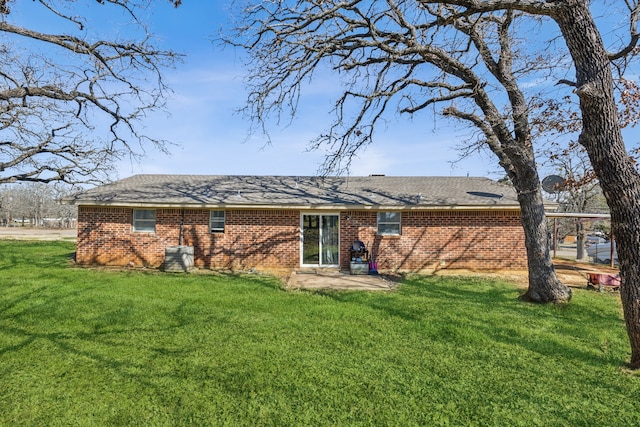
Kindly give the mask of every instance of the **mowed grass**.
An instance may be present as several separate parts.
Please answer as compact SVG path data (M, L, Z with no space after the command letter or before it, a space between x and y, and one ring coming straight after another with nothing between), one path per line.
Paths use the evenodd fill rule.
M512 283L476 278L413 277L404 281L395 292L286 291L276 278L261 275L165 274L154 271L118 271L75 268L68 262L75 248L70 242L0 241L0 425L366 425L627 426L640 424L640 376L623 368L629 352L618 295L578 290L568 306L541 306L517 301L519 291Z

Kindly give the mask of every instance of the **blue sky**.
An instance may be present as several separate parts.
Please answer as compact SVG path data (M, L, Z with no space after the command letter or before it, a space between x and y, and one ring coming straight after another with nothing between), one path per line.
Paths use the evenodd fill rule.
M242 52L217 47L211 42L220 28L229 22L228 0L208 1L187 0L176 10L166 0L157 0L141 15L159 47L185 54L184 62L165 72L165 80L174 91L168 103L168 116L164 113L151 115L144 123L150 136L171 141L170 156L150 149L140 163L133 163L127 159L117 164L118 179L140 173L197 174L314 175L326 154L321 151L308 152L308 143L330 125L332 102L337 96L337 86L328 78L317 81L303 95L300 113L288 127L270 127L271 144L261 133L248 138L249 123L235 111L242 106L246 96L243 84L244 74ZM460 161L456 147L475 131L465 127L453 128L427 113L413 119L404 116L390 117L386 125L377 129L374 140L352 163L350 175L384 174L388 175L469 176L486 176L496 179L505 176L492 154L482 152ZM21 18L35 21L46 31L47 22L30 15L30 2L23 2L14 12L26 14ZM106 15L100 22L110 30L126 34L128 27L111 21ZM94 14L106 10L91 1L84 3L74 3L74 7L82 7ZM635 131L627 131L627 141L637 142Z
M314 175L326 154L321 151L308 152L308 143L329 126L331 103L330 82L317 83L323 87L304 93L302 109L291 125L270 128L271 144L259 133L247 139L249 127L246 119L236 113L245 99L242 53L214 46L211 40L228 20L229 12L224 1L198 1L190 0L175 9L158 1L148 20L149 28L162 46L186 54L185 62L165 74L166 81L174 92L169 104L170 116L158 115L150 118L146 124L153 135L159 135L177 145L170 147L171 156L149 151L140 164L123 161L119 166L120 177L141 173L248 174L270 175ZM502 177L503 173L490 155L477 156L454 163L460 157L454 147L471 131L463 128L456 130L437 126L432 117L411 120L406 117L392 117L385 127L379 129L374 142L353 161L350 172L353 176L380 173L390 175L460 175Z

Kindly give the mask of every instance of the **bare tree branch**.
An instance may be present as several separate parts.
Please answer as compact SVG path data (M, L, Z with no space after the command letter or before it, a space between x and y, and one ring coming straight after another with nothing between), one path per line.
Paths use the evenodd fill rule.
M252 1L240 12L243 24L230 35L221 37L224 43L246 49L250 57L248 86L250 93L245 111L251 119L264 127L267 115L295 114L302 91L318 72L331 70L344 91L335 106L335 118L329 131L313 143L334 148L326 170L339 166L342 156L351 156L373 139L374 128L389 109L415 114L428 105L442 105L441 113L473 124L482 133L483 141L497 156L518 192L529 262L529 287L524 298L535 301L567 301L571 293L557 281L546 244L546 229L539 178L533 148L533 132L554 131L555 125L545 123L544 117L551 117L564 95L527 94L522 81L536 69L532 48L517 50L517 24L522 20L532 24L531 15L557 24L568 60L545 63L550 69L545 79L575 87L570 97L577 97L581 129L577 142L586 149L611 213L613 234L617 237L621 277L621 297L631 349L630 367L640 370L640 172L625 146L621 129L626 120L634 121L636 100L630 86L616 99L614 69L622 76L638 48L638 1L625 0L629 19L628 40L617 53L609 53L590 10L599 3L586 0L393 0L366 2L331 0L307 0L277 1ZM620 119L619 100L632 103L629 113ZM573 69L576 80L570 81L558 69ZM569 117L571 124L560 128L569 130L576 121Z
M625 0L625 4L629 12L629 32L630 38L627 45L616 53L609 53L609 60L614 61L620 59L626 59L634 50L638 44L640 37L638 30L638 20L640 16L640 4L626 0Z
M50 19L70 22L78 28L78 32L46 33L22 26L12 20L7 5L19 6L11 3L4 3L4 19L0 21L0 31L5 41L0 47L0 121L0 177L0 183L22 181L46 182L63 181L71 183L103 181L109 179L114 161L127 156L137 158L150 146L164 151L168 142L146 135L140 123L149 112L163 110L168 92L161 73L181 58L176 53L155 48L144 26L137 18L137 9L148 7L148 0L109 0L96 3L95 8L122 8L141 31L130 40L122 40L109 35L96 34L85 18L72 15L73 4L71 0L56 1L38 0L39 5L50 13ZM177 6L180 1L170 1Z
M535 160L529 115L530 111L518 79L550 67L550 62L519 48L520 40L515 38L512 28L524 18L523 13L494 2L419 2L419 8L413 0L387 0L383 2L335 1L253 2L242 10L243 24L232 33L221 38L224 43L245 49L249 54L248 98L244 113L264 131L267 118L285 113L295 115L301 93L319 72L333 72L343 91L336 101L333 112L335 117L327 132L312 141L311 148L327 147L331 153L326 159L322 173L343 172L362 148L374 140L374 132L389 114L402 113L419 114L430 105L438 109L441 115L471 124L480 130L482 146L493 152L516 188L522 208L529 255L531 299L540 301L567 300L572 293L558 281L552 269L546 239L542 195ZM542 13L551 6L538 2L513 2L521 9L526 6Z

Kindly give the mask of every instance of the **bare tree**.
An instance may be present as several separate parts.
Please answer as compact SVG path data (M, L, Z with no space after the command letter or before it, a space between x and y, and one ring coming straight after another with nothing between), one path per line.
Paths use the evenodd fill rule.
M77 217L78 211L77 206L62 202L62 200L78 192L78 189L72 186L60 183L55 183L52 187L52 209L53 217L51 222L44 224L48 227L61 228L74 228L77 224Z
M287 108L295 113L300 90L320 65L327 64L348 80L347 89L336 105L336 126L318 140L335 148L336 156L349 155L371 140L372 129L394 98L407 102L398 111L412 113L438 102L450 103L441 112L474 124L481 132L482 140L496 155L517 190L522 209L529 264L529 288L526 295L531 300L555 301L568 299L568 294L553 275L548 251L542 243L546 234L539 181L532 149L528 106L517 83L518 71L526 73L540 62L562 68L569 64L565 61L548 62L544 60L516 67L519 55L514 55L514 35L519 34L533 43L535 33L529 28L524 32L512 31L517 19L534 17L557 24L575 70L575 79L558 79L572 88L579 101L583 126L578 141L586 149L610 210L613 233L617 239L622 284L621 293L626 325L631 345L631 368L640 368L640 175L624 144L614 90L613 72L623 72L636 51L640 34L637 27L640 7L636 1L612 1L608 3L625 10L628 24L625 34L615 34L622 43L612 52L608 51L591 12L589 0L447 0L388 0L384 2L317 0L265 1L244 8L243 23L227 42L248 49L253 63L247 112L260 124L268 114ZM346 116L345 101L354 99L362 102L353 117ZM425 64L434 65L441 73L434 75L421 73ZM501 97L492 92L494 85L503 89ZM496 103L508 99L507 107L501 110ZM466 110L469 106L470 99L478 109ZM485 37L489 28L494 37Z
M564 180L560 186L556 195L563 211L575 213L596 213L608 209L602 200L602 193L596 176L591 166L585 148L572 141L565 145L553 141L542 153L548 166L553 167ZM573 218L560 222L571 222L576 236L577 252L575 257L579 260L583 260L587 257L586 252L586 230L584 218Z
M40 8L50 26L65 29L59 33L46 33L20 23L24 16L12 10L25 7L24 3L2 0L0 4L0 156L0 184L19 181L34 182L64 181L68 183L99 182L107 180L115 160L128 156L136 157L142 154L148 144L164 150L166 142L144 134L140 122L148 112L163 108L167 89L162 79L162 69L173 64L178 57L175 53L154 47L144 25L138 18L138 14L151 0L101 0L88 7L112 11L121 11L125 21L134 23L137 33L129 40L119 38L112 29L101 34L95 22L79 15L80 5L71 0L35 0L36 4L27 6ZM180 0L170 0L177 7Z
M612 53L606 48L600 31L590 11L590 2L586 0L536 1L521 1L499 0L488 2L480 2L472 0L457 0L446 3L458 6L460 14L491 13L497 10L518 10L532 14L551 18L559 27L572 59L575 72L575 80L562 82L572 86L579 101L583 125L578 141L586 150L607 202L611 215L612 234L616 237L621 279L621 296L626 326L631 346L630 368L640 368L640 176L634 160L625 147L621 131L624 122L619 119L614 89L614 72L623 72L636 51L640 35L638 31L638 19L640 15L640 6L637 1L610 2L615 5L626 9L628 22L627 37L619 36L623 43ZM441 2L419 0L424 4Z
M27 226L33 224L34 220L34 205L33 201L35 198L31 192L25 186L18 184L10 184L0 187L0 209L3 219L3 225L8 226L16 226L14 225Z
M636 1L610 2L615 6L626 9L628 25L626 36L620 35L621 44L611 53L606 47L586 0L498 0L488 1L466 0L433 1L429 0L372 2L322 1L265 2L246 9L245 24L238 33L257 64L265 67L264 71L254 67L253 79L265 86L261 91L257 85L248 100L257 119L273 110L291 103L295 106L302 80L309 78L317 65L327 60L338 71L351 74L366 84L369 78L374 89L365 94L356 90L345 92L345 97L356 97L374 108L364 108L343 134L330 133L324 139L330 143L346 141L348 145L338 144L338 154L349 154L347 148L368 142L366 129L362 130L360 117L369 112L372 125L388 105L386 100L407 87L416 88L425 99L442 101L451 100L462 93L482 109L482 115L467 114L455 105L442 111L475 123L489 144L501 143L494 151L517 189L520 199L530 264L529 295L536 286L537 272L548 278L548 254L541 248L540 221L538 178L529 149L526 103L520 102L518 90L507 90L512 115L505 122L504 111L490 109L491 99L483 101L489 87L442 54L437 46L444 38L441 31L468 31L467 45L450 37L444 53L461 53L478 51L485 66L504 86L513 88L510 73L514 58L483 48L474 31L494 21L498 30L494 44L484 44L505 53L510 50L512 40L508 31L515 18L533 16L552 20L559 29L575 70L575 80L559 80L571 86L579 101L582 127L578 141L586 149L610 210L612 229L618 243L618 256L622 280L621 293L624 315L631 346L630 368L640 368L640 175L624 144L614 90L614 71L623 72L636 50L640 34L637 27L640 7ZM414 72L423 63L432 63L445 74L457 77L461 82L447 85L417 78ZM396 79L389 84L386 79L391 68ZM542 266L534 261L537 255L543 260ZM416 109L412 106L399 110L410 112ZM533 32L527 32L526 36L533 40ZM442 96L429 96L433 90ZM406 68L398 69L394 64L402 64ZM416 106L430 105L420 101ZM339 113L344 104L338 102ZM468 26L459 30L459 23Z
M325 174L339 170L363 147L373 140L374 129L379 126L387 111L416 114L434 106L443 115L469 124L479 130L478 138L469 142L469 150L486 147L493 152L517 191L522 214L528 260L529 286L523 298L538 302L567 302L572 292L556 278L547 243L547 231L542 194L535 159L527 98L519 82L528 75L550 69L551 58L539 53L528 54L515 34L524 17L522 13L511 10L489 13L467 13L444 2L419 2L415 0L388 0L384 2L346 1L267 1L249 5L241 11L242 23L224 42L246 49L250 57L249 94L245 111L260 127L270 115L286 112L295 115L300 93L318 71L331 69L345 88L336 102L334 124L313 143L313 147L327 146L333 149L325 164Z
M60 228L69 228L75 225L77 217L77 207L61 203L60 200L78 191L71 186L60 183L51 183L29 182L23 183L6 184L0 187L0 226L28 225L37 227Z
M565 179L559 193L561 208L568 212L600 213L608 209L595 172L592 167L585 147L576 142L583 126L578 97L569 94L562 97L542 100L534 107L537 113L533 121L534 127L543 137L541 156L545 165L550 166ZM614 67L617 72L614 76L615 91L618 108L619 126L623 128L637 125L640 121L640 88L635 81L627 79L622 72L627 67L623 66ZM586 258L585 247L585 219L558 220L558 230L566 229L569 221L577 236L577 259ZM640 154L637 141L631 141L632 146L628 148L636 163ZM606 224L600 231L611 235L609 221L595 223L601 228ZM562 83L572 85L574 84L563 79Z
M13 223L16 203L14 196L13 191L6 186L0 190L0 225L8 227Z

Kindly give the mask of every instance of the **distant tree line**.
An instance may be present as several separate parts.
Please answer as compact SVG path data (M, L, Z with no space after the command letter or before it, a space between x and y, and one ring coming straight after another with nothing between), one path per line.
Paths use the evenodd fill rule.
M0 186L0 226L9 227L21 226L28 227L63 228L71 228L76 226L77 214L77 207L61 204L59 200L72 192L71 188L67 186L38 183L20 183Z

